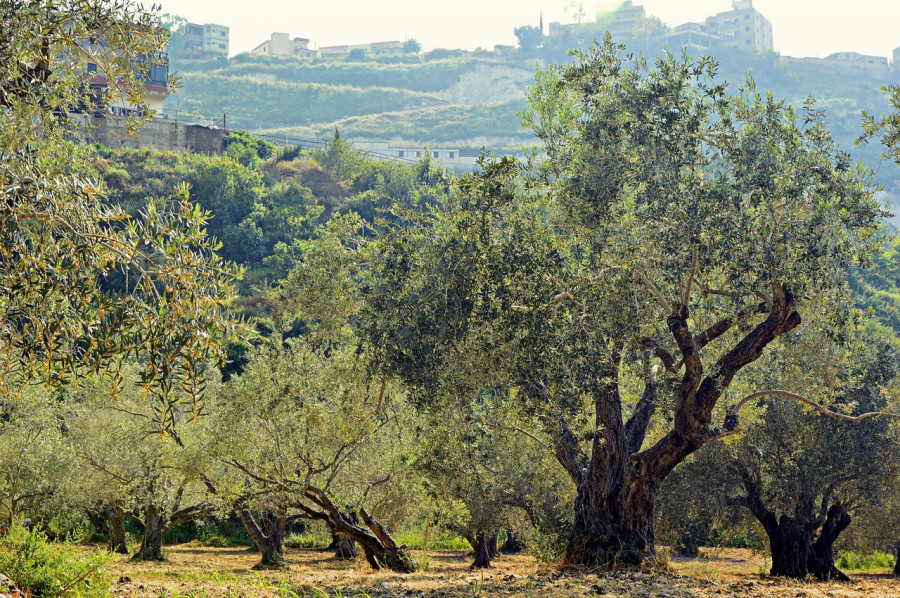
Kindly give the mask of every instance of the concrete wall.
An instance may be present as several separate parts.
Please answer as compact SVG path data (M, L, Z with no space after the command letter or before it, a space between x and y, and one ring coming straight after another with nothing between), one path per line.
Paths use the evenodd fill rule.
M131 136L124 127L125 118L120 117L88 118L89 126L93 127L88 133L85 142L90 143L100 143L111 148L139 148L148 147L164 151L190 152L209 154L219 154L223 149L224 139L227 133L222 129L183 123L162 119L147 122Z

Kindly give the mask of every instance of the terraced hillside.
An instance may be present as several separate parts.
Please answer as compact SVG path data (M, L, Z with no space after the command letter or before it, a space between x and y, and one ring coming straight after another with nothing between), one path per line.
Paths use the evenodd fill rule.
M525 105L525 92L533 80L536 62L513 61L494 56L464 55L402 63L310 61L241 55L223 65L175 65L181 74L184 88L167 105L167 111L217 117L226 114L229 126L299 138L316 139L331 136L336 125L344 136L435 145L488 146L516 150L533 141L530 133L522 129L517 114Z
M418 146L466 147L516 151L535 142L530 132L522 129L517 114L525 105L525 93L539 65L560 61L560 53L504 54L439 50L427 54L356 61L336 60L307 60L241 55L224 62L205 64L172 64L184 81L181 92L167 101L167 111L220 119L226 113L229 126L299 139L320 139L332 136L336 126L343 136ZM860 111L880 113L888 108L880 87L900 81L900 68L858 69L815 60L784 58L776 54L756 55L724 50L718 53L719 69L735 93L750 72L759 90L771 90L774 98L784 98L800 110L808 97L816 97L815 109L825 110L827 123L842 146L872 169L878 169L877 181L884 185L887 199L900 198L900 170L892 165L879 168L881 148L876 144L853 147L860 132ZM661 49L645 48L645 55L653 55Z

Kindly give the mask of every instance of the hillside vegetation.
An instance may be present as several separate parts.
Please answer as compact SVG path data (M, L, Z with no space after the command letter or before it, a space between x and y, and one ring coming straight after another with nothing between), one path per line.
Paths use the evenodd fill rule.
M304 60L242 54L227 62L172 64L181 74L184 86L177 98L179 110L205 115L228 114L229 123L253 131L319 139L331 135L336 125L346 137L394 141L413 144L516 150L534 143L534 136L520 126L518 114L525 106L525 92L532 83L536 65L572 60L556 48L504 54L439 50L422 55L361 60ZM717 51L720 79L735 91L749 72L760 89L771 89L773 96L799 107L812 96L840 145L876 171L881 160L879 147L852 147L860 132L860 112L881 113L889 108L879 87L900 81L900 74L893 69L881 77L867 70L835 69L821 63L807 63L773 54L753 55L731 50ZM894 169L881 169L876 180L885 186L888 199L900 194L900 180ZM640 51L651 57L663 49L646 46ZM166 110L175 110L171 98Z

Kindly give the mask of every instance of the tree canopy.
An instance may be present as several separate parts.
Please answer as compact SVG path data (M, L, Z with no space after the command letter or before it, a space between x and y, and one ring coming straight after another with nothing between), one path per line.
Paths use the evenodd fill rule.
M207 359L222 356L220 338L236 328L225 308L235 272L215 256L216 242L205 235L206 212L189 203L185 188L167 191L172 197L160 205L148 203L133 217L104 202L103 186L87 178L83 155L66 137L86 122L80 115L103 111L108 104L121 101L137 108L145 103L141 74L161 53L166 38L147 11L127 0L74 0L60 3L43 0L18 0L0 5L0 207L0 390L11 396L26 382L36 380L56 386L86 371L116 371L126 357L144 362L140 384L156 397L156 416L162 428L171 428L188 411L197 411L196 401L204 387L202 370ZM84 77L87 62L95 63L108 81L115 82L100 93L90 90ZM138 111L131 118L131 127L141 124Z
M653 547L653 500L661 482L684 459L702 445L737 430L737 415L715 422L717 406L742 369L757 360L773 341L798 329L803 315L836 332L849 316L846 268L867 262L878 247L876 232L884 212L874 197L868 174L834 144L813 101L798 111L756 90L751 79L732 95L716 78L715 61L662 56L651 66L646 60L622 58L623 49L606 40L545 79L546 97L561 98L575 106L573 119L535 103L525 119L545 124L537 133L546 143L546 161L533 170L522 169L508 160L491 163L459 184L459 196L428 216L389 231L374 267L366 329L385 367L422 389L440 385L443 374L465 375L482 366L530 408L578 490L574 530L567 553L570 561L591 564L638 558Z

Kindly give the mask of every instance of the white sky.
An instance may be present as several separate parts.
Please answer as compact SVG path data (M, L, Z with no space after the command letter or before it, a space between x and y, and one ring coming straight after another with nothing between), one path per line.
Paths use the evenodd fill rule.
M247 51L266 40L273 31L311 39L311 47L416 38L426 50L437 48L491 49L495 44L515 44L513 28L526 24L536 25L542 10L545 28L550 21L572 22L572 0L454 0L439 2L423 0L158 0L164 12L182 16L193 22L222 24L230 27L230 52L235 54ZM786 56L822 56L839 51L852 51L888 57L900 43L900 0L754 0L753 5L772 22L775 50ZM707 16L731 9L731 0L634 0L634 4L643 5L648 15L657 16L670 26L703 19ZM608 0L574 0L583 6L587 20L593 20L595 10L617 4Z

